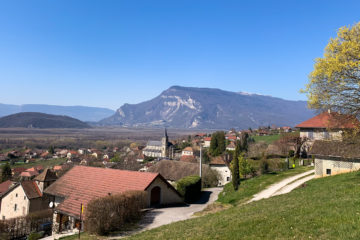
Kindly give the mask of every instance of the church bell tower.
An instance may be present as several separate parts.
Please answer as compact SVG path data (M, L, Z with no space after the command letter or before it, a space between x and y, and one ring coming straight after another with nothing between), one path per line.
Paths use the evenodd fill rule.
M168 153L168 139L167 130L165 127L164 136L162 139L162 152L161 150L162 154L161 152L162 157L167 157Z

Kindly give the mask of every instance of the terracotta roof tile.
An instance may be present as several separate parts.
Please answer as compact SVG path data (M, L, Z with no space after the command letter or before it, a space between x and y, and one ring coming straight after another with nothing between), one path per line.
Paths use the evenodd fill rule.
M46 169L40 174L33 179L39 181L43 182L54 181L57 179L56 174L49 169L48 168Z
M37 198L42 196L42 194L36 183L33 181L24 181L20 183L23 188L27 197L30 199Z
M122 193L122 192L130 190L139 190L143 191L160 175L156 173L152 173L110 169L82 166L75 166L44 191L46 193L52 195L65 197L65 200L56 208L57 210L68 214L77 217L79 216L79 210L81 202L85 207L90 200L108 195L109 193L114 194Z
M185 148L181 151L186 151L193 152L193 148L191 147L187 147Z
M226 164L222 156L219 156L211 158L210 165L226 165Z
M349 115L345 115L334 112L328 113L329 112L324 112L316 116L297 125L296 128L330 128L345 129L349 129L354 128L359 125L359 121L354 117Z
M13 184L13 182L9 180L6 181L0 184L0 196L7 191L8 191Z

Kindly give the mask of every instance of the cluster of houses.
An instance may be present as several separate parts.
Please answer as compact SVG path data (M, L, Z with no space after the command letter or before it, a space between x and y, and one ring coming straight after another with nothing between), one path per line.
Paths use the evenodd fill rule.
M0 184L0 216L2 220L26 215L30 213L51 207L54 211L53 220L53 233L80 227L80 209L81 204L86 208L87 204L93 199L123 192L129 190L139 190L147 192L147 206L155 206L182 203L182 198L171 183L185 176L198 174L199 166L198 147L209 148L211 140L211 136L205 133L196 134L191 141L191 145L184 148L178 153L174 154L174 144L169 141L166 129L163 138L159 141L149 141L146 146L125 149L126 153L132 155L139 162L144 161L145 157L159 158L138 171L132 171L85 166L80 164L76 164L59 178L59 172L63 171L64 165L56 166L50 169L39 166L27 169L23 168L13 168L13 175L21 178L21 182L6 181ZM339 113L325 112L295 126L300 130L300 137L306 138L306 142L303 146L315 159L315 172L317 177L327 176L360 169L360 152L359 143L350 143L344 140L344 133L359 126L359 123L356 118L345 118ZM93 149L81 149L77 151L63 150L57 151L49 157L66 157L70 162L80 158L80 156L91 156L106 162L114 156L120 149L115 148L106 152ZM222 186L231 181L231 172L229 168L229 159L220 156L211 158L210 163L202 168L209 169L218 171L218 185ZM230 151L235 150L235 143L239 138L239 132L229 131L225 136L228 143L226 149ZM49 156L49 152L36 153L26 152L31 159L40 156L44 158ZM268 134L272 128L254 130L250 134ZM276 128L276 131L286 132L293 131L290 127ZM16 151L10 154L17 155Z

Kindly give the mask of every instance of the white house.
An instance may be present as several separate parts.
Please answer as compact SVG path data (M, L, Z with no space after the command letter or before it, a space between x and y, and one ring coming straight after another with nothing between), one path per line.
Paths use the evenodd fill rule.
M209 163L210 168L218 172L219 173L218 186L223 186L229 182L231 181L231 172L228 166L223 159L223 157L221 156L216 157L212 158L210 164Z
M211 139L211 137L206 137L204 138L204 142L203 146L206 147L210 147Z
M324 112L320 114L297 125L296 128L300 129L300 137L306 137L311 142L318 140L342 140L343 134L345 130L353 129L359 125L359 121L353 116L340 114L336 112L332 112L328 111L329 112Z
M187 147L183 149L182 152L182 156L190 156L194 155L194 151L193 151L192 147Z

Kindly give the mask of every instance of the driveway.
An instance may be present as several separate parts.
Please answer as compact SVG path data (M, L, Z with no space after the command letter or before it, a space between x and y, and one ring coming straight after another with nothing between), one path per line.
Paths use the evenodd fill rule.
M140 227L144 230L148 230L154 228L174 222L184 220L191 218L194 213L202 210L208 205L212 203L217 200L219 194L224 188L209 188L203 190L201 197L198 201L192 204L188 205L183 205L174 207L158 208L151 210L145 214L143 218L140 223Z

